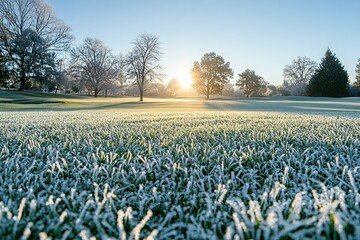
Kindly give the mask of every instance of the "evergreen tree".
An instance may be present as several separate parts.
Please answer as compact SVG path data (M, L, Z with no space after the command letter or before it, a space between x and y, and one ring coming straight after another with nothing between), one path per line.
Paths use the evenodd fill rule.
M358 60L358 64L356 66L356 71L357 75L356 76L356 82L355 80L354 87L355 87L359 89L360 89L360 57Z
M307 93L309 96L324 97L343 97L348 96L349 82L349 78L347 73L337 57L332 52L328 48L318 68L313 76L310 80L307 89Z

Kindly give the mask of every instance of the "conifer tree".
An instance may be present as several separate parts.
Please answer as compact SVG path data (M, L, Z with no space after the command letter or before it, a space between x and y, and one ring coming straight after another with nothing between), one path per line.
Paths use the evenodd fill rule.
M307 89L307 93L309 96L324 97L343 97L348 96L349 82L349 78L347 73L337 57L329 48L327 50L318 68L313 76L310 80Z
M359 89L360 89L360 57L358 60L358 64L356 66L356 71L357 75L356 76L356 82L355 80L354 87L355 87Z

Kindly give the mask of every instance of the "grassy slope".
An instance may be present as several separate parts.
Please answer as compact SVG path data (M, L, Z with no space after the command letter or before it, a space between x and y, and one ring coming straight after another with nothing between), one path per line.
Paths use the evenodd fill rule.
M145 98L145 102L139 102L137 98L105 98L101 97L97 98L91 97L72 95L40 93L35 92L0 91L0 110L13 111L23 111L46 110L58 111L71 110L108 110L112 111L116 110L127 111L224 111L264 111L287 112L360 112L360 98L346 98L342 99L326 98L286 97L260 98L250 98L252 99L243 98L239 99L235 98L229 98L223 99L219 98L207 101L202 98L182 98L172 99L150 98Z

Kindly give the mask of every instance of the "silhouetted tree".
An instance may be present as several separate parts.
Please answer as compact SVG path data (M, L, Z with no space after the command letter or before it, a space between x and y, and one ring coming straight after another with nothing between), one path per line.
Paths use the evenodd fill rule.
M239 74L239 78L236 83L236 85L240 87L243 91L246 97L255 96L259 95L259 91L263 88L266 87L266 83L262 77L257 75L254 71L247 69L243 72L244 73Z
M43 0L0 0L0 46L1 50L5 52L12 64L11 66L13 77L20 81L20 86L19 90L24 90L26 82L36 74L42 72L38 69L43 67L44 61L48 61L51 56L55 56L50 52L60 51L68 49L72 38L70 34L70 28L58 20L49 4Z
M119 62L119 58L114 56L111 50L104 45L102 41L92 38L86 38L83 45L80 46L71 50L71 72L73 77L80 79L86 84L88 88L94 91L95 98L97 97L99 92L104 89L108 87L109 83L115 79L119 70L118 67Z
M1 52L0 50L0 87L6 85L6 82L9 77L9 72L7 66L7 61L5 57Z
M309 96L328 97L343 97L348 95L349 82L349 78L347 73L337 57L332 52L328 48L318 68L313 76L310 80L307 89L307 93Z
M156 80L161 80L162 76L161 72L161 67L159 64L160 58L162 54L160 50L160 43L158 37L153 35L147 34L141 34L133 43L133 48L131 52L127 55L126 60L126 75L132 82L138 86L140 94L140 101L143 101L144 93L145 88L147 84Z
M230 63L225 61L221 56L213 52L209 53L206 53L202 58L200 62L195 62L191 71L192 75L192 80L193 82L192 87L200 94L206 95L206 98L209 99L210 95L217 94L221 94L225 84L229 82L229 79L233 77L233 72L230 67Z
M74 84L72 85L71 85L70 89L75 93L79 93L80 91L80 90L79 86L78 86Z
M283 75L285 80L288 84L288 89L291 93L293 95L305 95L306 93L306 87L311 77L312 77L316 70L317 66L316 62L312 61L310 58L306 57L297 57L297 58L293 60L291 65L286 65L283 71Z
M172 79L168 84L166 88L166 90L169 96L172 97L176 97L181 89L181 85L179 81L180 80L174 79Z

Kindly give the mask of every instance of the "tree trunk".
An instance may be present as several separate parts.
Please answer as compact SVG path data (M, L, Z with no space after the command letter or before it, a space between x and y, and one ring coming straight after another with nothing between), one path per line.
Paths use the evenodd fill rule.
M207 98L205 99L209 100L210 92L209 88L207 88L207 92L206 96Z
M96 87L94 90L94 97L96 98L98 95L99 91Z
M140 100L142 103L143 99L143 90L140 90Z
M107 94L108 90L106 88L105 93L105 97L107 97Z
M20 86L19 91L24 91L25 87L26 80L26 76L25 69L23 68L21 68L20 82Z

